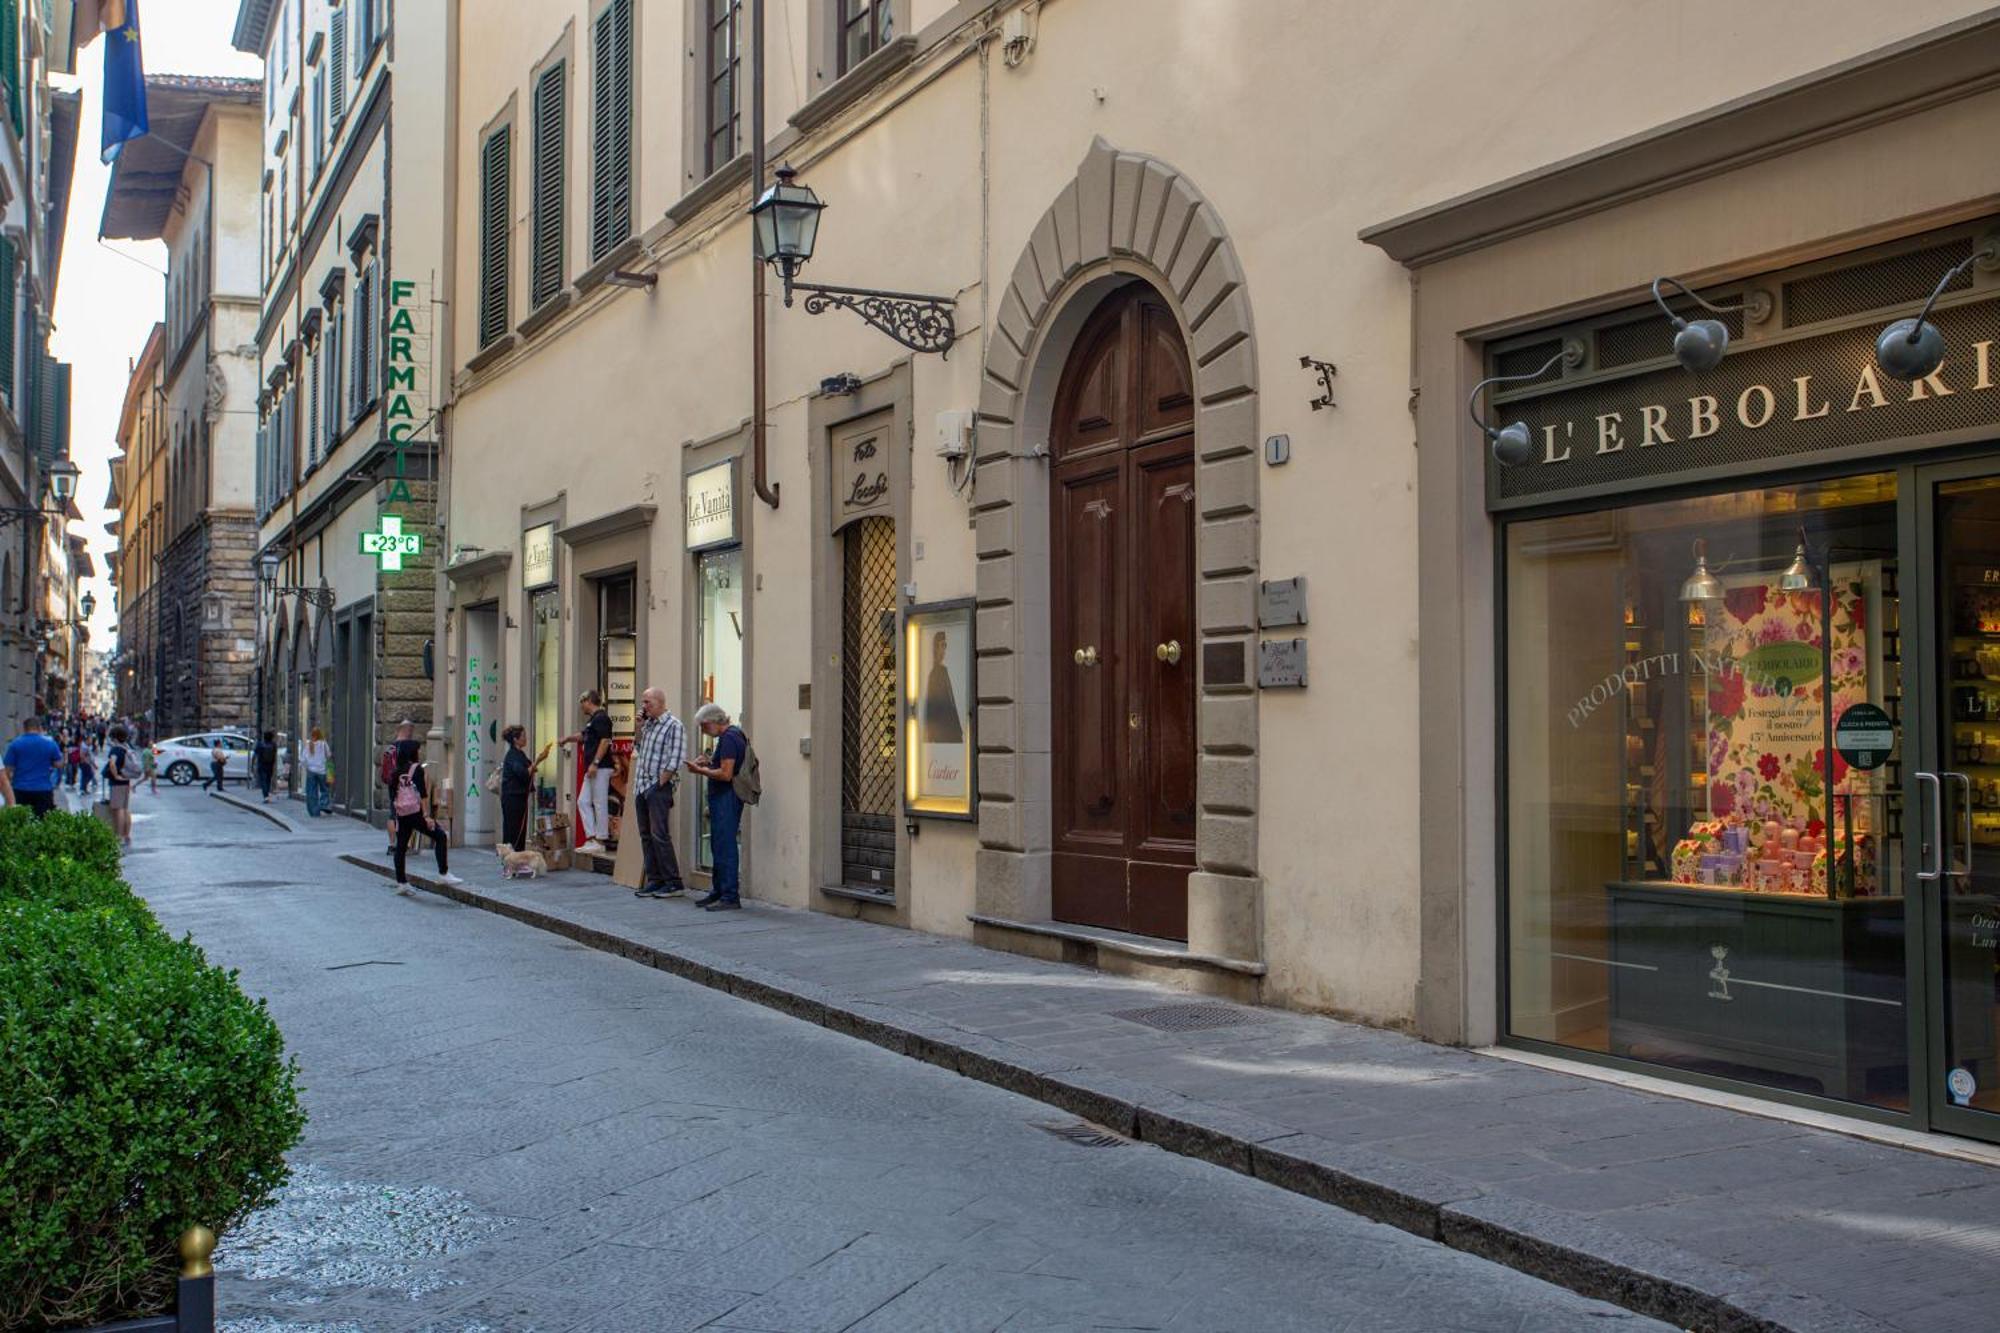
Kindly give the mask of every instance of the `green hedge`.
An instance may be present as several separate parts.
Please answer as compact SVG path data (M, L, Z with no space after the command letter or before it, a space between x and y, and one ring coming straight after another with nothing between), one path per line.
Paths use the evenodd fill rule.
M233 973L211 966L192 940L170 938L116 875L117 847L108 830L92 817L59 815L26 824L10 810L0 816L0 1329L68 1327L158 1312L171 1306L179 1233L197 1222L223 1233L269 1199L286 1177L284 1155L304 1129L292 1062L264 1005L244 995Z

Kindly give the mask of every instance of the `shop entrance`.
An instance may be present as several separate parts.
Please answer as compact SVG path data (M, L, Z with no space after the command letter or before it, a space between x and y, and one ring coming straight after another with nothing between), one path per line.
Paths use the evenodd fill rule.
M1112 293L1086 321L1057 388L1052 432L1051 537L1053 844L1052 913L1057 920L1182 940L1187 937L1187 885L1195 848L1195 643L1193 615L1195 501L1190 363L1178 324L1163 300L1141 282Z
M1924 470L1918 497L1933 568L1926 582L1924 678L1935 684L1912 801L1924 801L1926 860L1918 873L1924 892L1924 969L1932 980L1926 988L1927 1074L1934 1125L1955 1132L2000 1141L2000 874L2000 459Z
M895 888L897 783L897 600L895 527L893 519L878 516L858 519L842 531L842 639L841 866L844 885L887 894Z

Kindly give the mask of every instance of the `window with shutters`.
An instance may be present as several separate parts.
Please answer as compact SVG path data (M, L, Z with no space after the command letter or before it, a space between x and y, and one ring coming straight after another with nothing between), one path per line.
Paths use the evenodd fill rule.
M312 81L313 149L313 177L315 182L325 166L327 127L327 72L324 63L316 63L313 70Z
M611 0L595 17L592 33L592 209L591 252L593 264L630 236L632 227L633 109L633 0Z
M16 393L15 352L17 320L17 279L15 271L15 245L11 239L0 236L0 395L11 409L17 409Z
M346 107L346 86L348 75L346 60L347 17L345 8L336 6L330 15L328 41L329 99L330 119L336 128L344 118Z
M566 178L566 62L557 62L538 75L533 92L531 140L531 278L530 307L538 309L561 292L565 283L564 261Z
M374 403L373 379L375 362L374 291L374 266L372 258L356 275L353 310L355 318L352 340L350 421L358 420Z
M341 403L341 386L343 378L343 309L336 305L328 310L322 349L322 359L324 363L324 453L330 456L342 433Z
M478 308L478 343L484 349L505 334L508 326L509 220L511 201L511 125L502 125L490 133L481 148L480 241L479 252L480 278Z
M17 135L23 131L23 63L20 42L20 0L0 0L0 76L4 76L5 92L8 114Z
M308 382L307 435L307 459L306 470L308 474L318 466L321 456L321 349L315 347L308 355L310 366Z
M706 7L704 62L705 90L703 121L705 129L705 173L713 174L736 156L740 139L740 0L700 0Z

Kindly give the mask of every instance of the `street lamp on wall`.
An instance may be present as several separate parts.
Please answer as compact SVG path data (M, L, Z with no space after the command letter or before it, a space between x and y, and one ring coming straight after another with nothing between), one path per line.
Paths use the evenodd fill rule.
M80 472L74 463L67 459L60 459L46 469L47 482L50 494L59 506L67 505L75 493Z
M757 257L777 269L784 284L783 305L791 308L795 290L806 292L805 310L814 315L834 306L849 309L876 328L911 350L947 355L956 337L953 309L955 298L798 282L796 272L813 257L821 213L827 207L808 186L798 182L795 169L781 165L775 173L777 180L755 202L750 210Z

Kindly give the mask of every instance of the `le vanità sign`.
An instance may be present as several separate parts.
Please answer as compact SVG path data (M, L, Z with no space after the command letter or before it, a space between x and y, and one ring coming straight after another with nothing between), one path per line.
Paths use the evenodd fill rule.
M1948 358L1931 378L1907 383L1882 375L1873 356L1879 322L1768 344L1738 343L1716 370L1695 375L1672 363L1628 377L1503 399L1491 411L1496 421L1526 421L1536 443L1530 462L1506 469L1487 459L1489 507L1508 508L1612 488L1754 473L1775 460L1797 460L1864 446L1915 447L1941 436L1992 428L2000 418L2000 301L1988 300L1935 311L1933 320L1947 336ZM1661 354L1670 347L1672 330L1660 321Z

